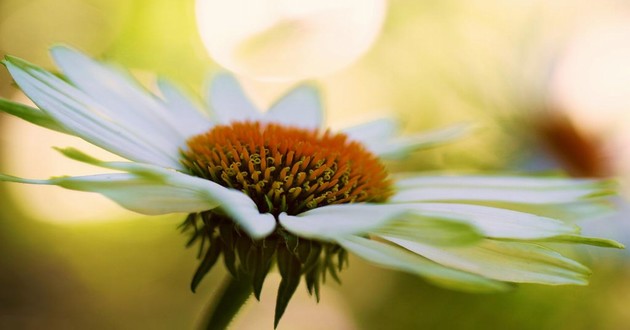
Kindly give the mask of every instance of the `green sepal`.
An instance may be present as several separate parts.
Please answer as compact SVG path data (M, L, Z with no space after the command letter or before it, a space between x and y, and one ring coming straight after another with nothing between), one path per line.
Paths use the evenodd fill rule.
M201 255L203 250L205 246L206 241L211 243L211 238L215 237L214 233L219 224L217 221L213 221L209 215L208 217L201 217L204 224L204 226L195 234L203 236L199 248L199 252L198 259ZM217 240L214 244L220 246ZM197 230L196 224L194 229Z
M340 247L335 245L327 245L325 249L323 282L327 276L325 276L326 270L330 275L337 283L341 284L341 281L338 275L337 270L334 259L335 255L339 252Z
M218 242L218 240L215 236L214 238L210 239L210 245L203 260L197 269L195 273L191 282L191 289L194 293L197 287L203 278L211 269L215 264L218 258L221 253L221 246Z
M254 271L252 275L252 279L253 291L256 299L260 301L260 296L263 284L266 277L270 270L273 263L273 258L277 247L276 241L264 241L256 248L256 265Z
M562 243L567 243L582 244L596 246L600 247L611 248L624 249L625 247L623 244L613 240L601 238L576 235L561 235L559 236L551 237L546 239L536 240L539 242Z
M251 274L252 274L256 271L257 265L258 251L259 247L256 243L255 245L250 239L250 245L249 250L246 256L245 255L246 260L241 260L241 264L245 264L245 269L250 270L246 273Z
M236 264L236 255L234 251L235 241L234 233L232 229L232 225L228 224L220 224L220 234L221 242L223 246L223 253L224 263L227 269L233 277L237 277L238 275Z
M322 248L321 244L315 243L316 244L311 244L311 246L308 257L306 259L303 263L303 273L307 273L313 268L319 264Z
M59 132L68 134L68 131L61 126L43 111L29 106L11 101L0 97L0 111L7 113L39 126Z
M348 254L346 250L341 248L337 255L338 257L338 270L340 273L343 269L345 264L346 268L347 267L349 262L348 259Z
M298 244L298 245L296 249L297 257L303 265L308 258L310 254L311 248L313 244L313 242L309 240L305 240Z
M240 268L241 272L245 274L250 274L253 269L249 267L251 265L247 261L249 258L252 247L253 249L251 238L244 236L238 236L235 243L236 251L238 256Z
M301 275L301 263L297 256L288 249L280 246L277 252L278 267L282 279L279 286L276 304L274 323L274 329L276 328L280 319L284 313L289 302L292 296L298 287Z
M204 238L205 240L205 235L201 234L199 229L197 225L197 219L198 213L192 213L187 216L185 221L179 226L182 232L188 231L192 227L193 232L190 238L187 242L185 246L187 248L191 247L193 244L201 238L203 243ZM198 258L200 258L203 247L201 247L199 252Z
M304 275L308 291L310 295L314 294L317 302L321 301L320 300L320 294L319 292L320 284L321 268L319 263L315 263L313 267L309 270Z
M292 235L286 235L284 238L285 244L287 249L293 253L297 253L297 250L300 244L300 240L301 239L296 236Z

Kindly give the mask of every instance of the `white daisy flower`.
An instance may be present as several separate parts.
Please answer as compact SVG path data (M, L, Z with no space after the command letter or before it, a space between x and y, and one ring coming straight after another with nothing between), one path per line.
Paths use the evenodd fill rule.
M347 251L381 266L416 274L435 284L462 290L480 291L508 289L511 283L569 284L586 285L589 269L543 245L547 242L586 244L621 248L615 241L580 236L578 226L542 214L550 209L573 215L597 210L612 187L610 182L580 179L483 176L435 176L411 173L391 175L384 160L403 160L408 153L459 138L466 129L462 125L419 135L397 137L397 125L392 119L382 119L336 132L322 129L322 108L317 89L308 85L297 86L263 113L248 99L234 77L223 73L214 79L208 91L206 108L200 109L172 85L162 79L158 83L162 96L152 95L124 73L63 46L52 48L53 59L64 72L65 79L17 58L7 57L4 63L18 85L39 109L0 99L0 109L34 124L78 137L129 160L125 162L100 161L74 149L58 149L62 154L75 160L119 171L118 173L39 180L0 175L0 181L53 185L75 190L100 193L128 209L144 214L189 213L183 227L192 233L190 244L200 242L201 263L192 281L193 290L222 254L227 269L241 282L246 281L244 300L253 292L258 299L266 275L275 263L282 277L276 308L276 325L302 276L309 291L319 297L319 284L328 274L337 279L337 272L346 266Z

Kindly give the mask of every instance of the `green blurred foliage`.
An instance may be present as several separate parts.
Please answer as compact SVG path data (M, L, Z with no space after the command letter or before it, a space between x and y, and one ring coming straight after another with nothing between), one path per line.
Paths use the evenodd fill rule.
M552 287L536 285L520 285L511 292L495 294L469 294L446 290L431 285L405 274L393 273L380 275L372 267L359 260L351 260L351 266L346 277L352 280L341 288L345 295L350 300L360 329L513 329L517 330L542 329L625 329L630 319L626 309L629 286L628 278L630 268L615 259L615 252L598 253L597 258L588 264L594 271L589 287ZM380 281L383 276L390 276L385 280L392 285L385 290L380 290L377 297L372 297L369 292L375 278Z

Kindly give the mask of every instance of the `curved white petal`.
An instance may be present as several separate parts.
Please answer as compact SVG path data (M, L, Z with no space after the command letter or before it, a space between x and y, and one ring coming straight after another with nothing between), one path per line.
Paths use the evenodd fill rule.
M319 92L315 87L308 85L302 85L293 89L274 104L270 108L263 116L263 120L267 122L272 122L290 126L308 129L317 129L321 128L323 120L323 112Z
M432 245L445 246L453 246L473 244L483 239L482 233L473 225L465 221L455 219L437 218L423 216L420 214L408 213L398 219L388 223L383 226L369 232L371 234L381 236L390 236Z
M274 216L268 213L260 213L256 204L250 197L239 191L226 188L208 180L187 175L179 172L160 169L158 168L150 169L145 167L140 169L139 173L147 174L150 176L157 175L161 175L161 179L167 184L190 189L197 191L206 199L218 202L222 210L254 239L262 238L272 233L276 226L276 222Z
M332 241L341 236L345 236L351 234L363 234L382 226L387 223L403 216L406 211L400 208L393 208L387 205L375 204L340 204L338 205L331 205L313 209L295 216L291 216L283 213L279 216L279 221L282 226L290 232L302 237L327 241Z
M384 140L388 140L397 133L399 126L397 121L391 118L381 118L376 120L371 121L361 124L343 129L342 132L348 135L351 139L356 140L362 143L367 147L368 147L374 143L380 143Z
M245 194L239 191L227 188L208 180L188 175L180 172L169 170L152 165L126 162L104 162L89 156L75 149L62 149L61 152L68 157L80 161L107 168L130 172L145 177L154 178L165 183L197 190L201 192L208 198L219 202L222 210L229 215L231 219L238 223L252 238L256 239L264 237L271 233L275 229L276 223L274 216L267 213L260 213L254 201Z
M440 203L415 203L413 204L401 204L401 208L414 211L427 217L453 219L464 221L475 226L485 237L516 239L538 239L547 238L560 235L573 234L577 232L579 228L554 219L521 212L484 206L462 204Z
M102 111L102 107L82 92L46 71L14 58L9 58L5 64L16 82L22 89L45 113L51 117L67 131L109 151L128 159L175 168L181 168L178 158L177 150L170 150L149 137L137 135L135 130L131 131L110 120Z
M471 125L467 124L458 124L444 128L413 135L407 136L396 137L399 127L398 122L390 118L383 118L341 130L351 138L363 143L366 148L375 154L382 158L397 159L404 157L411 152L420 149L428 148L454 141L467 134L471 129Z
M177 124L182 118L186 118L190 114L185 112L177 113L171 113L157 98L153 97L127 74L96 61L73 49L61 46L51 48L51 53L55 61L69 79L79 89L85 92L91 98L101 106L100 111L106 116L120 125L149 137L165 148L176 151L191 134L183 127Z
M487 206L524 212L561 220L565 221L569 221L573 223L588 219L593 219L610 215L616 213L615 206L611 201L604 198L590 198L575 201L570 203L552 204L530 204L480 201L476 203Z
M270 234L275 228L275 220L272 214L261 214L252 200L245 194L216 185L210 181L188 176L177 172L173 172L169 175L156 177L130 173L107 174L79 177L63 177L46 180L32 180L0 175L0 181L40 184L57 185L68 189L99 193L111 199L127 209L144 214L153 215L180 212L188 213L205 211L219 207L237 223L254 239L262 238Z
M450 187L471 186L475 187L480 186L498 188L533 189L567 189L585 187L595 188L602 184L609 184L610 182L606 181L591 179L559 178L555 177L534 177L512 176L488 176L480 175L460 176L454 175L450 176L446 175L438 176L412 175L400 174L396 184L397 188L411 188L429 186L443 186Z
M226 73L215 75L211 82L208 94L208 103L211 107L219 123L226 124L237 121L253 121L262 119L262 114L259 110L249 99L245 94L239 83L234 76Z
M449 127L418 134L407 136L403 136L387 140L384 140L379 143L374 143L371 150L381 158L396 159L403 158L410 153L417 150L430 148L455 141L468 134L471 130L470 124L458 124Z
M505 290L511 288L508 284L499 282L469 273L445 267L427 260L419 256L399 248L379 242L355 236L349 236L336 240L342 247L364 259L383 267L399 270L422 276L428 280L436 284L455 289L470 291L490 291Z
M179 119L171 121L173 125L175 125L180 132L186 132L187 136L189 136L203 133L212 128L214 124L208 117L209 114L200 109L197 105L192 102L190 98L183 94L181 90L166 79L160 78L157 83L165 101L165 105L170 109L170 115L177 117Z
M389 201L394 202L447 201L488 201L531 204L558 204L575 202L580 199L607 194L611 191L610 182L594 180L544 179L533 178L477 176L468 177L464 176L452 177L414 177L401 179L396 182L397 192Z
M392 237L383 237L388 240L416 253L446 266L481 275L490 278L502 281L536 283L552 285L572 284L581 285L587 284L587 278L590 272L586 267L551 250L534 244L507 242L500 242L488 240L474 246L452 247L437 247Z
M220 205L217 201L208 199L197 191L189 188L170 185L150 178L128 173L116 173L74 177L60 177L47 180L32 180L0 175L0 181L7 181L25 183L55 185L74 190L99 193L111 199L120 205L128 209L142 214L155 215L182 212L198 212L215 208Z

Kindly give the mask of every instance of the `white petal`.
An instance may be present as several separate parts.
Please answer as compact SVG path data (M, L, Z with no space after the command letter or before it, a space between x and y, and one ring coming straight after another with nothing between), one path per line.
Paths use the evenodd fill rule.
M290 232L302 237L327 241L333 241L335 238L351 234L363 234L382 226L388 222L400 217L406 212L405 210L393 208L387 205L369 204L341 204L337 205L332 205L316 208L300 214L296 216L292 216L282 213L279 217L280 224Z
M375 154L382 158L399 159L405 156L411 152L420 149L429 148L456 140L468 133L471 129L471 125L467 124L458 124L444 128L410 136L395 137L399 127L398 122L390 118L384 118L341 130L352 138L363 143L366 148Z
M91 59L79 52L67 47L58 46L51 49L52 56L67 77L81 90L102 106L100 110L112 120L129 129L134 129L149 135L163 146L176 151L178 147L182 146L186 138L190 136L189 132L183 131L176 124L180 118L185 118L186 114L169 113L165 106L137 83L129 75Z
M470 291L483 291L504 290L509 288L509 285L472 274L444 267L396 247L379 242L355 236L344 237L336 240L343 248L355 254L364 259L383 267L399 270L422 276L434 283L451 288Z
M587 284L587 278L590 272L586 267L553 251L537 245L523 243L488 241L472 246L447 248L431 246L392 237L384 237L388 240L441 264L501 281L536 283L552 285L571 284L583 285Z
M491 177L475 176L469 177L461 176L459 177L416 177L398 180L396 186L400 190L391 198L391 202L444 201L489 201L532 204L557 204L574 202L580 199L610 193L610 183L606 181L588 180L548 179L509 177Z
M215 208L220 204L216 201L205 198L197 191L188 188L169 185L144 177L128 173L118 173L76 177L61 177L48 180L30 180L0 175L0 180L23 183L57 185L68 189L82 191L99 193L111 199L127 209L144 214L153 215L182 212L198 212Z
M100 112L101 107L84 94L60 79L45 71L17 59L10 58L5 64L16 82L29 97L48 115L53 118L67 131L105 149L128 159L175 168L181 168L176 152L166 150L152 140L141 137L111 121Z
M379 150L398 132L399 127L398 122L391 118L382 118L343 129L342 132L348 135L352 139L362 143L368 150L378 155Z
M551 204L529 204L517 203L495 202L482 201L478 202L466 202L472 204L476 204L503 209L507 209L557 219L574 223L588 219L593 219L611 215L616 213L614 205L611 201L604 198L589 198L575 201L571 203Z
M148 173L148 175L162 175L162 178L166 184L181 187L185 187L199 192L206 199L218 202L224 212L234 221L239 225L254 239L260 239L272 233L276 225L276 221L273 215L268 213L260 213L256 204L250 197L239 191L223 187L211 181L187 175L179 172L160 169L156 168L152 171L146 167L139 169L139 173Z
M484 176L480 175L464 176L405 176L403 173L395 185L400 188L412 188L422 186L434 185L439 186L485 186L499 188L533 189L566 188L572 188L586 186L595 186L605 181L590 179L575 179L551 177L530 177L508 176Z
M319 92L315 87L307 85L303 85L295 88L276 102L264 115L263 121L272 122L300 128L311 129L317 129L321 128L323 120L323 112Z
M568 234L574 234L580 229L575 226L570 225L558 220L526 213L484 206L446 203L416 203L401 205L401 208L415 211L428 217L454 219L468 222L476 227L484 236L495 238L524 239L539 239Z
M467 124L458 124L444 128L414 135L400 137L383 141L379 143L373 143L372 150L377 155L382 158L397 159L403 158L410 153L417 150L430 148L455 141L468 134L471 130L471 126Z
M245 194L239 191L226 188L211 181L155 166L145 164L118 162L104 162L88 156L73 149L68 149L63 154L69 157L81 161L108 168L127 171L150 178L158 178L166 183L198 190L202 192L208 198L219 202L223 211L229 215L231 219L238 223L254 239L265 237L275 229L276 222L273 215L266 213L260 213L254 201Z
M226 124L237 121L254 121L262 118L262 114L258 109L248 98L245 94L239 83L234 76L225 73L216 75L213 79L210 86L208 104L210 104L219 123Z
M479 230L474 226L464 221L452 219L425 217L419 214L409 213L402 217L370 232L371 234L379 236L390 236L432 245L446 246L467 245L478 242L484 238Z
M228 189L228 194L224 193L218 198L222 204L222 210L246 232L252 239L261 239L272 233L276 227L276 219L272 214L266 213L260 213L254 201L242 192L236 190Z
M183 94L181 90L170 82L164 79L158 79L158 86L164 97L167 107L171 110L171 115L176 116L179 120L173 120L172 124L175 125L180 132L185 132L189 136L206 132L214 125L208 117L208 113L204 113L197 105L192 102L190 98Z

